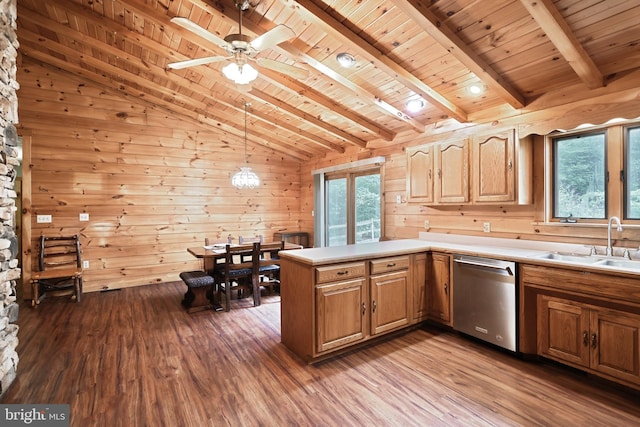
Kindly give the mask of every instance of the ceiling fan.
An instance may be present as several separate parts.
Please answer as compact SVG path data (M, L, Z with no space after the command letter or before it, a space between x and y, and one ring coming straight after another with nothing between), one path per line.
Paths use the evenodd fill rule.
M271 48L296 36L294 31L285 25L278 25L260 36L252 40L249 36L242 34L242 12L250 7L249 0L235 0L235 4L238 10L239 20L239 30L237 34L229 34L223 39L184 17L174 17L170 21L217 45L227 51L228 56L211 56L167 64L170 69L179 69L206 64L231 60L230 64L226 65L223 69L225 76L240 85L247 85L257 77L258 73L247 61L251 60L261 67L271 69L298 79L308 78L308 70L296 67L283 62L277 61L267 58L254 58L263 50Z

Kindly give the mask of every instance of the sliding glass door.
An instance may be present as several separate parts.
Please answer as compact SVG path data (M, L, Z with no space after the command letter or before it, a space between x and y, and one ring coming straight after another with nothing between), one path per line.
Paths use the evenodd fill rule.
M381 235L381 177L379 168L371 170L356 172L343 172L325 175L325 238L326 246L334 246L355 243L373 242L379 240Z

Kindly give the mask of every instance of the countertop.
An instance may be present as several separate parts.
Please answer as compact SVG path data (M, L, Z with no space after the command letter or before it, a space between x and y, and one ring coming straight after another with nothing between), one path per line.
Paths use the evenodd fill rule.
M561 260L539 258L549 252L556 252L588 255L592 246L585 245L475 236L469 236L421 232L418 239L405 239L331 247L299 249L280 252L281 257L314 266L415 253L431 251L479 256L539 265L561 267L585 271L620 274L625 276L640 277L640 260L638 260L638 268L631 268L615 266L597 265ZM614 259L624 259L619 256Z

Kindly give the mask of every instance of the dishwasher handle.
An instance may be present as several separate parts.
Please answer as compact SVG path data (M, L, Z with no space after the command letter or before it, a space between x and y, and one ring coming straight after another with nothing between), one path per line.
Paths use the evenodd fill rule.
M514 274L510 266L506 265L500 265L489 263L485 263L480 260L474 260L458 259L454 258L454 262L456 263L468 265L473 267L474 266L493 269L507 271L508 275L513 276Z

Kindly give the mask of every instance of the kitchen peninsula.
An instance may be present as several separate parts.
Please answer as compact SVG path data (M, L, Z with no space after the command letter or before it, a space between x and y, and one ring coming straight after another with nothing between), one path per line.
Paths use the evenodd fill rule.
M316 362L384 335L412 327L427 319L451 327L451 296L455 291L455 277L451 277L452 254L461 254L489 257L518 262L518 320L519 352L549 358L636 388L640 387L640 357L638 353L640 332L640 258L626 261L619 257L593 257L584 245L467 236L462 244L458 236L423 232L420 238L335 247L294 250L281 253L281 313L282 343L307 362ZM586 346L582 347L583 324L586 320L588 326ZM570 332L579 338L568 343L563 337ZM575 340L580 346L572 348Z

